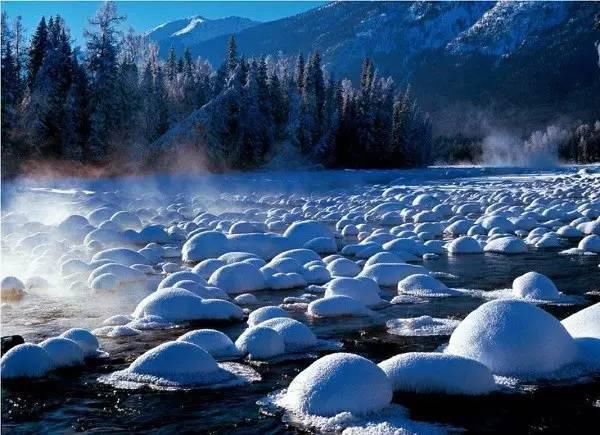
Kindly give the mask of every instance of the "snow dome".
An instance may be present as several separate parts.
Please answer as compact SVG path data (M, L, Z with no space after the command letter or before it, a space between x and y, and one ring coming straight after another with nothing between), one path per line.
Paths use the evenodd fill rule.
M345 296L353 298L366 306L373 306L381 304L382 300L379 295L379 289L377 285L374 281L366 279L348 278L341 277L331 280L326 286L325 297L340 296Z
M75 342L81 349L83 351L84 357L95 357L100 356L105 354L101 351L99 343L96 337L89 331L85 329L79 328L71 328L60 335L60 337L66 338L71 340Z
M259 324L267 320L275 318L279 318L290 317L288 312L282 308L278 306L265 306L252 311L249 315L247 324L250 326L254 326Z
M158 287L159 290L165 288L171 287L180 281L188 280L196 282L201 285L205 286L209 284L199 275L195 273L187 271L179 271L169 275L161 281Z
M553 372L574 361L576 354L576 347L572 337L558 320L537 306L526 302L514 300L496 300L485 303L469 314L458 326L451 336L446 352L452 354L474 359L484 364L495 374L521 376L541 376Z
M578 248L586 252L600 253L600 236L596 235L588 235L581 240L578 245Z
M358 316L365 315L369 312L364 304L353 298L341 295L336 295L323 298L311 302L308 306L307 312L309 316L324 318L328 317L351 316Z
M283 336L273 329L265 327L260 326L253 326L245 330L238 338L235 343L236 347L241 354L246 355L251 359L259 359L257 360L269 359L281 355L285 352L285 345Z
M545 275L535 272L529 272L516 278L513 282L512 287L514 295L521 298L540 300L555 300L560 298L560 293L552 281Z
M54 337L43 341L38 345L45 350L52 361L54 368L58 368L75 366L83 364L84 360L84 354L82 348L77 343L70 339L62 337Z
M211 276L208 283L222 289L231 294L236 294L249 292L264 289L266 285L264 277L260 270L255 266L248 263L240 262L223 266L215 271Z
M333 232L324 224L320 222L312 220L307 220L303 221L295 222L284 232L284 237L286 237L299 247L316 238L321 238L334 239L335 237Z
M131 388L147 385L160 388L210 387L236 385L252 380L256 380L257 374L253 372L251 377L244 379L231 369L236 366L226 365L220 366L210 354L200 347L185 341L171 341L160 345L139 356L128 368L100 378L100 381L112 384L118 387Z
M600 302L579 311L566 318L561 322L571 336L578 338L586 337L591 338L600 339Z
M216 231L207 231L196 234L186 241L182 248L182 260L185 262L198 262L210 258L216 258L228 251L228 239L223 233Z
M238 356L238 352L233 342L227 335L220 331L213 329L201 329L199 330L191 331L179 337L176 341L185 341L196 345L200 347L216 358L228 358Z
M373 265L365 267L359 275L361 277L366 277L371 279L381 286L396 286L400 280L414 274L426 274L429 272L422 266L406 264L386 263L378 263Z
M447 245L447 249L450 254L478 254L483 252L482 248L478 241L471 237L467 236L462 236L452 241Z
M308 326L296 320L287 317L285 318L274 318L261 322L259 326L263 327L273 329L283 337L286 351L289 352L294 352L301 351L314 346L317 344L317 338Z
M496 389L496 387L492 373L486 366L477 361L459 356L428 352L407 352L393 357L381 362L379 366L391 381L393 390L407 392L475 395L486 394Z
M484 252L503 254L520 254L528 252L526 244L521 240L515 237L500 237L490 241L485 245Z
M360 266L353 261L346 258L339 258L334 260L327 265L327 268L332 276L341 277L353 277L359 274L361 270Z
M49 371L53 369L53 362L45 349L37 345L29 343L26 343L15 346L3 355L0 361L0 371L2 380L18 378L37 378L45 376Z
M320 358L300 373L292 380L282 401L282 406L293 412L304 414L323 416L332 416L344 412L348 412L358 415L380 410L388 406L392 399L392 390L391 383L382 369L367 359L357 355L346 353L335 353Z

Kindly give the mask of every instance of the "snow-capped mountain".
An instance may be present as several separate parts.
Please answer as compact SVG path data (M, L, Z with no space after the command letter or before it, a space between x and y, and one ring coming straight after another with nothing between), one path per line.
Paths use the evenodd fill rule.
M166 56L168 51L172 46L180 55L185 47L191 47L203 41L209 40L224 35L234 34L258 24L259 23L250 19L241 17L229 17L218 19L210 19L200 16L194 16L169 22L162 24L147 32L147 36L153 41L159 44L161 56Z
M334 2L288 18L256 25L238 32L236 36L239 51L247 56L282 53L291 56L319 49L327 69L337 77L357 78L362 60L366 55L374 60L380 74L389 75L402 84L410 82L421 105L438 117L438 125L454 126L472 118L481 118L483 108L487 111L510 113L513 118L523 117L523 110L532 122L544 122L559 113L574 117L600 116L600 98L590 103L589 96L600 92L600 74L597 43L600 39L600 32L594 28L594 18L600 11L600 2L514 2L510 1L470 2ZM207 58L215 67L223 61L228 35L189 44L192 54Z

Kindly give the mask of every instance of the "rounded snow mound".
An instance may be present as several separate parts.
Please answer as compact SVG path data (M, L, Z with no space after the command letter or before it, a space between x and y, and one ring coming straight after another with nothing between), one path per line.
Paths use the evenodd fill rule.
M133 318L140 319L145 317L154 316L159 317L165 321L173 323L200 320L238 320L243 318L243 312L241 308L234 304L228 301L217 299L204 299L187 290L179 288L165 288L157 291L144 298L137 306L133 314Z
M307 325L296 320L287 317L285 318L273 318L260 323L261 327L269 328L279 333L283 338L285 345L285 350L288 352L296 352L308 349L317 345L318 341L315 335Z
M566 318L561 322L571 336L578 338L591 338L600 339L600 302L579 311Z
M309 316L324 318L329 317L352 316L358 316L367 315L369 312L365 305L359 301L351 297L340 295L322 298L311 302L308 306L307 312Z
M586 252L600 253L600 236L596 235L588 235L581 240L578 245L578 248Z
M458 356L439 353L410 352L392 357L378 364L391 381L393 390L397 391L421 393L433 393L471 395L479 395L489 393L497 388L491 371L484 365L474 360Z
M182 260L185 262L197 262L211 258L216 258L228 251L228 239L223 233L216 231L206 231L194 235L183 244L182 251Z
M273 329L257 325L259 326L253 326L245 330L238 338L235 343L237 350L242 354L247 356L251 359L262 360L269 359L281 355L285 352L285 344L283 336Z
M560 322L541 308L526 302L514 300L496 300L485 303L469 314L458 326L451 336L446 352L450 354L462 356L476 360L485 365L495 374L534 377L551 373L574 361L576 357L576 346L574 340Z
M485 245L484 252L502 254L520 254L529 252L527 246L524 241L515 237L501 237L490 241Z
M193 272L185 271L180 271L171 274L162 280L158 286L158 290L173 287L177 282L184 281L193 281L203 286L209 285L200 275Z
M539 300L554 300L559 299L561 295L560 293L552 281L545 275L535 272L529 272L516 278L513 282L512 286L513 292L517 297L521 298Z
M228 386L236 385L257 379L258 375L247 367L242 373L231 369L241 366L227 365L220 366L210 354L199 346L185 341L171 341L160 345L148 351L136 359L128 368L100 378L100 381L114 385L121 388L138 388L146 385L151 387L171 389L182 388Z
M358 415L381 410L390 404L393 395L391 383L384 372L375 364L367 359L357 355L346 353L335 353L320 358L296 376L289 386L281 404L287 410L298 413L321 416L333 416L343 412L347 412Z
M382 300L379 295L379 288L374 281L368 279L348 278L343 277L333 279L326 285L325 298L336 296L344 296L352 298L366 306L373 306L381 304Z
M400 280L414 274L426 274L428 273L427 269L422 266L406 264L378 263L365 267L359 275L361 277L366 277L371 279L381 286L396 286Z
M449 243L447 247L447 251L451 254L455 255L460 254L476 254L483 253L483 250L481 246L478 241L471 237L467 236L463 236L456 239Z
M240 262L223 266L216 270L211 276L208 283L224 290L229 294L236 294L256 291L264 289L266 285L264 277L260 270L256 266L244 262Z
M323 223L312 220L306 220L304 221L294 222L284 233L284 237L286 237L299 247L316 238L321 238L334 239L335 237L334 233Z
M339 258L334 260L327 265L327 268L332 276L341 277L353 277L359 274L361 270L360 266L353 261L346 258Z
M239 354L232 340L227 335L220 331L213 329L202 329L200 330L190 331L177 339L177 341L185 341L197 345L206 351L215 358L226 358L237 357Z
M83 364L84 360L84 353L81 347L74 341L70 339L62 337L54 337L43 341L38 345L45 350L52 361L54 368L71 367Z
M275 318L289 318L290 316L288 312L282 308L278 306L264 306L253 311L249 314L247 322L249 326L255 326L267 320Z
M432 276L423 274L415 274L409 276L398 282L397 288L399 294L405 294L422 297L446 297L459 295L460 293L447 287L446 285Z
M98 341L96 337L89 331L85 329L79 328L71 328L60 335L60 337L66 338L71 340L75 342L81 349L83 351L84 357L94 357L101 356L105 354L104 352L100 350L100 346Z
M111 248L99 252L92 257L92 261L107 260L112 263L116 263L127 266L131 266L135 264L144 264L149 265L152 263L145 257L136 251L125 248Z
M21 378L37 378L45 376L53 367L53 362L45 349L37 345L29 343L25 343L15 346L3 355L0 361L0 371L2 380Z

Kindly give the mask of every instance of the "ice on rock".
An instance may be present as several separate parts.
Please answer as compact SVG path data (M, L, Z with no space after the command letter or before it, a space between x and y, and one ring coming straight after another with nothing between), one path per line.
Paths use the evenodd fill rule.
M239 352L231 339L227 335L220 331L212 329L203 329L199 330L191 331L179 337L176 341L185 341L196 345L200 347L217 359L226 358L230 358L239 356Z
M169 275L160 282L158 289L169 288L174 286L177 282L182 281L193 281L203 286L207 286L209 284L201 276L193 272L185 271L180 271Z
M311 302L308 306L307 312L309 316L321 318L348 316L359 316L368 315L369 311L363 303L351 297L340 295L321 298Z
M260 379L257 373L248 368L243 371L239 371L240 365L219 365L209 353L197 345L184 341L170 341L151 349L136 359L128 368L100 378L99 381L123 388L138 388L144 386L162 389L171 389L209 387L213 388L238 385Z
M450 335L452 332L460 322L458 320L438 318L435 318L425 315L414 318L403 318L389 320L386 325L390 334L402 336L427 336Z
M520 298L538 300L556 300L560 298L561 294L551 280L545 275L535 272L529 272L516 278L513 282L512 287L514 295Z
M285 231L284 236L293 242L296 246L300 247L314 239L318 238L335 239L335 235L324 223L312 220L306 220L304 221L295 222Z
M102 325L107 326L116 326L125 325L130 322L133 318L132 316L128 315L116 315L110 317L106 319L102 322Z
M585 252L600 253L600 235L588 235L581 240L578 245L579 249Z
M575 361L577 350L574 340L560 322L541 308L526 302L514 300L496 300L485 303L472 312L460 323L451 336L446 352L450 354L462 356L476 360L485 365L495 374L522 377L535 377L548 375Z
M214 299L204 299L187 290L179 288L165 288L156 291L145 298L138 304L133 314L134 319L140 319L150 316L157 316L167 322L175 323L199 320L240 320L243 316L243 312L240 307L227 301Z
M186 241L182 249L182 260L185 262L197 262L211 258L216 258L228 251L229 240L223 233L216 231L207 231L196 234Z
M280 317L276 318L271 318L260 323L261 327L269 328L274 330L280 334L283 338L285 345L286 352L297 352L306 350L316 346L318 342L316 337L308 326L296 320L286 317Z
M69 339L75 342L81 349L85 358L102 356L106 354L100 349L100 345L96 337L88 330L80 328L72 328L60 334L60 337Z
M477 240L469 236L462 236L450 242L447 246L448 253L455 255L460 254L476 254L483 253L483 249Z
M48 372L54 368L52 360L44 348L38 345L27 343L15 346L3 355L0 361L0 374L2 380L25 378L37 378L45 376Z
M258 360L264 360L279 356L285 353L285 344L282 335L273 329L259 326L252 326L245 330L238 338L234 344L239 352L251 359Z
M25 294L25 286L22 281L17 278L13 276L7 276L2 279L0 286L0 301L13 301L21 299Z
M255 310L250 313L247 322L249 326L255 326L267 320L275 318L281 318L290 317L289 313L285 310L277 306L265 306L259 308Z
M440 281L430 275L422 274L413 274L399 281L397 285L398 293L421 297L444 297L461 295L461 293L448 287Z
M253 305L258 303L257 297L250 293L244 293L235 297L234 300L237 304L244 305Z
M127 325L116 325L114 326L104 326L93 330L92 333L97 337L117 338L122 337L127 337L139 335L142 332Z
M229 294L236 294L256 291L266 288L265 278L259 269L255 266L248 263L240 262L223 266L215 271L211 276L208 283L222 289Z
M70 339L62 337L53 337L43 341L38 345L46 351L52 362L54 368L61 368L82 365L84 361L84 352L78 343Z
M379 295L379 287L374 281L369 279L349 278L342 277L331 280L326 286L325 297L342 296L346 296L356 300L367 307L380 305L383 301Z
M298 374L290 384L285 395L281 398L280 406L294 413L328 417L347 412L356 415L362 415L383 409L391 403L392 397L392 389L391 382L381 368L364 357L347 353L335 353L320 358Z
M520 254L528 252L527 245L521 240L515 237L509 237L500 237L489 241L485 246L484 251L489 253L506 254Z
M480 395L489 393L497 389L492 373L486 366L474 360L464 357L439 353L409 352L392 357L379 363L379 367L383 370L391 382L394 391L422 393L435 393L459 395Z
M355 262L345 258L339 258L327 264L327 268L332 276L337 277L354 277L360 273L361 269Z
M581 310L562 320L562 324L573 338L592 338L600 340L600 302Z
M384 263L378 263L365 267L358 277L364 277L369 278L376 282L378 285L386 287L396 286L398 282L407 277L414 274L427 274L428 270L422 266L417 265Z

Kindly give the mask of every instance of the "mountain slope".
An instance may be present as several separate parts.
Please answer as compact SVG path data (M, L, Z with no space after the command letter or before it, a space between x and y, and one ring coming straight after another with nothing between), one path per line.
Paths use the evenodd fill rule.
M209 40L224 35L234 34L256 25L260 23L247 18L237 17L229 17L212 20L199 16L190 17L165 23L153 29L146 34L151 40L159 44L161 56L166 56L171 46L181 55L185 47L191 47L203 41Z
M558 115L584 118L600 116L600 98L591 98L600 91L600 72L595 42L600 39L600 33L593 29L593 16L600 12L600 2L336 2L287 18L254 26L239 32L236 37L240 52L248 56L264 54L296 56L299 52L321 51L325 66L337 77L346 76L357 79L362 57L372 57L381 74L392 75L401 85L410 82L422 106L431 112L441 129L466 129L492 118L494 123L517 123L525 129L555 120ZM190 45L192 53L206 58L215 66L222 62L228 36L221 36Z

